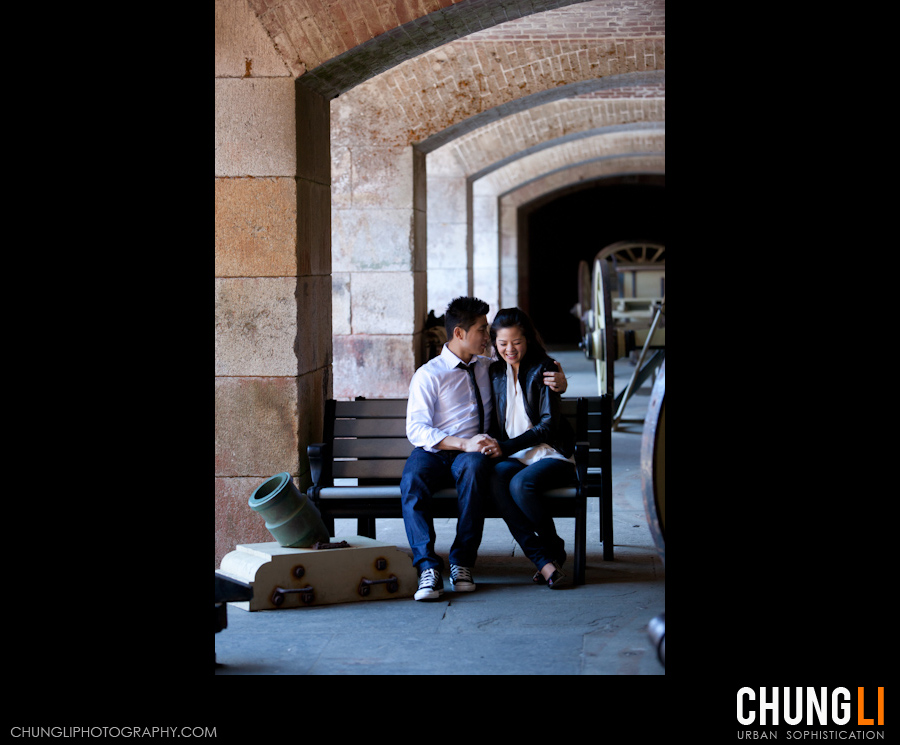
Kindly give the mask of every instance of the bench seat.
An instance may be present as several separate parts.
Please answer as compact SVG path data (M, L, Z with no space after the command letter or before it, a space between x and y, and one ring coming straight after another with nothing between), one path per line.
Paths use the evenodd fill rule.
M366 498L401 498L400 486L367 486L363 492L358 485L340 485L329 487L322 487L318 492L319 499L359 499L362 495ZM548 497L573 498L577 495L577 486L563 487L545 491L544 495ZM436 492L432 497L439 499L456 499L458 495L455 488L448 488Z

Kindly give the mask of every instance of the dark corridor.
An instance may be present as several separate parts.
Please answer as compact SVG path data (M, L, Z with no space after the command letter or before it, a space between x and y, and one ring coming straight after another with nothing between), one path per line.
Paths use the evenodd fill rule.
M579 341L579 321L569 310L578 302L577 274L579 262L584 259L592 267L595 255L611 243L626 240L643 240L665 243L664 177L631 177L631 183L623 183L623 179L566 192L554 199L542 201L521 209L519 235L525 239L519 253L528 277L527 301L522 299L546 344L576 346Z

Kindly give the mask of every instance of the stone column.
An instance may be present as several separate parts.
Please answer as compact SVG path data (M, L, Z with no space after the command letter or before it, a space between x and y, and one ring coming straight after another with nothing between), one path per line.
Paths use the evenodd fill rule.
M253 490L269 476L288 471L302 489L309 485L306 446L321 437L324 401L331 393L330 175L328 102L299 86L246 6L239 3L216 3L215 292L215 475L216 563L237 544L272 540L262 521L246 504Z
M449 303L456 297L469 295L472 291L472 251L470 209L471 193L467 186L466 175L458 163L452 148L445 147L427 154L428 237L427 308L434 311L436 316L441 316Z
M473 270L473 295L488 303L490 310L488 317L489 323L500 308L499 213L498 197L487 180L482 178L471 183L472 199L471 218L473 242L472 264Z
M500 307L519 307L518 243L517 210L508 200L499 199L500 219L499 234L500 248Z
M358 395L374 398L406 397L413 372L422 360L422 329L426 315L426 220L425 155L410 146L379 146L377 142L360 144L357 132L349 145L333 141L332 227L334 308L333 331L335 399L350 399Z

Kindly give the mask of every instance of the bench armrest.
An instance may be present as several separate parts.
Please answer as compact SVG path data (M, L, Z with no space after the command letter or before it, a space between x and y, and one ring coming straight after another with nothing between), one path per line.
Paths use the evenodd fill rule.
M311 491L317 492L319 488L326 486L331 486L331 458L330 449L326 443L314 443L307 446L307 452L310 465L310 472L313 485Z

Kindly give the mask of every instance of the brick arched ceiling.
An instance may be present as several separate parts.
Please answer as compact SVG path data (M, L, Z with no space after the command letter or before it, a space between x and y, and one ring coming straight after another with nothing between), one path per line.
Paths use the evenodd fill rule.
M653 126L659 127L665 120L665 98L603 98L579 97L557 101L533 107L489 123L453 140L445 146L451 151L462 173L471 178L478 178L514 159L565 141L615 127L638 129Z
M515 165L516 161L526 159L539 165L529 165L526 172L518 171L528 178L532 178L531 173L549 163L551 168L561 167L558 162L558 157L566 157L570 163L572 157L584 157L584 159L599 157L621 157L664 152L664 123L648 122L590 129L546 141L537 146L520 151L509 157L495 163L470 177L473 181L488 177L496 171ZM612 141L617 141L621 154L614 156L607 154L603 149ZM654 150L644 150L648 142ZM506 190L516 187L510 185Z
M392 147L412 144L427 153L470 131L513 114L555 100L585 95L643 97L649 89L664 97L665 70L664 5L658 0L592 0L513 21L451 42L399 64L348 91L332 104L333 143L341 141L341 111L353 112L346 124L354 129L354 139L362 138L375 145ZM635 25L639 13L643 13L643 26Z
M570 140L564 140L552 147L530 153L511 161L481 178L476 188L498 194L504 194L539 176L577 164L599 159L615 160L664 155L665 137L664 129L651 129L632 131L610 131ZM628 168L628 164L619 162L618 169Z
M573 163L540 175L519 185L512 190L500 195L503 204L514 207L522 206L539 199L546 198L550 195L570 189L573 185L593 183L605 179L627 176L642 175L660 175L665 173L665 157L661 155L644 155L625 158L603 156L577 163Z
M430 152L459 137L504 118L551 102L569 99L584 99L594 97L616 97L627 99L646 95L646 91L653 90L659 97L664 98L665 88L665 70L612 74L608 77L592 78L572 83L558 83L548 88L538 90L521 97L513 98L498 105L484 108L479 112L455 122L443 129L435 132L415 143L416 148L425 152Z
M332 98L402 62L451 41L505 22L549 10L583 3L587 0L330 0L247 0L273 42L288 68L303 84L328 98Z

